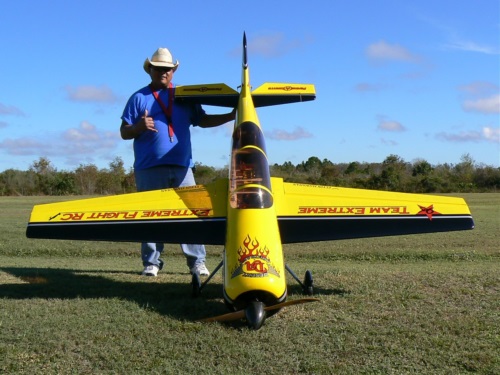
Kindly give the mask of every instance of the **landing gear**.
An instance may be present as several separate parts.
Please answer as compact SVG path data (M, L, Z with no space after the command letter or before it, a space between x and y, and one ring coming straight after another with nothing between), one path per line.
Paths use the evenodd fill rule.
M313 295L313 281L312 274L310 270L307 270L305 274L303 285L303 288L304 294L309 295L309 296Z
M192 274L192 297L196 297L200 296L202 290L223 265L223 264L222 260L218 265L212 272L206 280L202 283L199 274Z
M301 282L297 275L293 272L289 266L285 264L286 269L295 280L299 283L302 288L304 294L307 295L313 295L313 280L311 271L307 270L304 277L304 282Z
M191 281L192 287L192 297L196 298L197 297L201 294L201 282L200 275L196 272L192 274L192 283Z

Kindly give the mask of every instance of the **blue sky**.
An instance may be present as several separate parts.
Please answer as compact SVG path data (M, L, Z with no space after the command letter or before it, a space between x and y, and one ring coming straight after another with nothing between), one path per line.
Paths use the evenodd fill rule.
M446 163L457 164L466 152L478 163L500 167L500 4L499 0L455 1L404 0L356 1L235 1L231 0L137 1L119 0L53 1L18 1L3 2L0 17L1 50L0 69L0 171L11 168L24 170L41 157L47 157L58 170L73 170L80 165L93 164L105 169L116 156L122 157L127 169L133 165L132 143L119 137L120 116L127 99L133 92L150 82L141 65L159 47L168 47L180 64L173 81L178 84L225 83L234 88L240 84L242 32L247 33L251 79L254 89L266 82L314 83L317 91L316 101L258 109L265 136L270 163L299 163L313 156L339 163L355 161L381 162L392 153L409 162L422 158L433 164ZM228 163L231 127L227 125L214 129L192 129L194 161L221 168ZM223 113L224 109L205 106L207 113Z

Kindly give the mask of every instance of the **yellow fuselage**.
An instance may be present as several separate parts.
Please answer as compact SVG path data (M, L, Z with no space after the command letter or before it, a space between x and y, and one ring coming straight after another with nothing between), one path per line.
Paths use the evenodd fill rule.
M282 247L272 192L268 164L263 135L250 92L248 67L243 69L242 85L238 105L237 119L233 134L227 212L227 227L224 258L224 296L227 302L238 309L244 307L249 301L258 300L269 306L286 300L286 291L285 270Z

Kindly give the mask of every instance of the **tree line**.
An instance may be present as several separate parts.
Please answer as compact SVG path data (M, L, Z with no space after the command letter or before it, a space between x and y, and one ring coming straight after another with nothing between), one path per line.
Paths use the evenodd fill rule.
M500 168L476 163L469 154L464 154L457 164L443 164L433 165L422 159L411 162L407 162L397 155L390 155L381 163L352 162L348 163L333 163L327 159L321 160L314 156L296 165L289 162L270 165L271 176L280 177L290 182L416 193L497 192L500 187ZM132 168L127 171L121 158L117 157L105 168L99 168L92 164L79 165L74 171L57 171L48 158L42 157L32 163L27 171L9 169L0 173L0 196L60 195L110 195L136 192ZM198 163L195 167L195 178L198 184L207 184L219 178L228 176L228 169L210 167Z

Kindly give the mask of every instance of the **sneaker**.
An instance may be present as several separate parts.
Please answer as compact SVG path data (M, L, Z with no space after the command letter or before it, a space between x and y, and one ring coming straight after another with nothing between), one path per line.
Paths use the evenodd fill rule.
M142 273L142 275L156 277L158 273L159 269L159 267L155 265L149 265L145 267Z
M203 263L196 265L190 270L192 274L196 273L200 275L201 276L209 276L210 274L210 273L205 264Z

